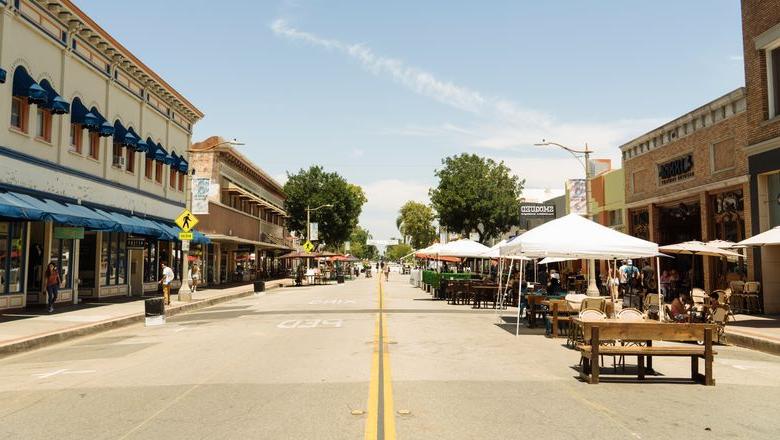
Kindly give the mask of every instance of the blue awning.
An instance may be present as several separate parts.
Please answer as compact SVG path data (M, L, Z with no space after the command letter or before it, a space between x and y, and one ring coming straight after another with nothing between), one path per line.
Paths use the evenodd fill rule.
M141 152L147 152L149 148L147 142L142 139L138 138L135 147L136 151Z
M168 155L166 151L162 146L161 144L157 143L155 146L154 156L154 160L161 162L166 163L166 157L168 157Z
M56 92L47 79L40 82L40 86L47 91L47 101L42 107L48 109L54 114L65 114L70 112L70 104Z
M47 92L37 83L33 80L24 67L20 66L15 69L12 92L14 96L26 97L30 103L43 104L47 102L48 98Z
M125 146L135 148L138 141L138 139L131 130L126 129L119 120L116 120L114 124L114 134L115 142Z
M93 131L98 129L102 121L100 118L85 107L79 98L74 98L71 107L71 123L80 124L86 128Z
M101 209L95 209L95 211L102 215L111 219L117 223L117 229L122 232L153 237L160 238L163 234L160 228L140 217L122 214L117 212L106 211Z
M50 221L65 225L85 227L98 230L114 230L116 226L115 222L90 209L83 206L41 197L36 197L21 193L13 192L3 192L0 201L0 215L8 217L36 221Z
M7 73L5 69L0 68L0 83L5 83L6 81Z

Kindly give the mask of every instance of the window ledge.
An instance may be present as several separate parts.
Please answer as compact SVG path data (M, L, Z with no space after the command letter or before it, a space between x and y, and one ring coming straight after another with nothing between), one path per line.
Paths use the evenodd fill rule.
M77 156L81 158L83 157L82 153L80 151L72 150L74 149L69 149L67 152L72 155Z
M780 123L780 114L778 114L771 118L763 121L760 124L761 127L766 127L764 126L772 125L776 123Z
M126 174L134 176L135 174L134 169L133 171L129 170L125 170L125 172Z
M85 158L91 161L99 164L100 162L100 160L93 157L89 155L88 154Z
M19 128L14 126L10 126L9 129L9 131L20 135L27 136L28 136L28 133L25 131Z
M53 146L51 140L47 140L47 139L42 137L36 136L34 139L39 142L43 143L51 147Z

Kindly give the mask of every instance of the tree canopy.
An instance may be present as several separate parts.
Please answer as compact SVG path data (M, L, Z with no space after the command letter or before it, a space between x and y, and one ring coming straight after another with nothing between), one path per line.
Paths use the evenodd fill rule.
M354 256L361 259L375 259L378 255L378 249L373 245L367 244L367 241L372 238L370 233L365 229L357 225L350 235L350 249L349 253Z
M343 242L349 240L350 235L357 225L359 216L363 205L367 200L361 188L348 182L341 176L334 172L326 172L321 166L313 166L306 170L302 169L294 174L288 173L288 180L284 186L284 190L287 196L285 207L290 217L288 223L290 230L306 235L306 208L314 208L327 204L334 205L311 212L311 222L319 222L319 232L320 240L330 245L340 246Z
M433 207L438 214L440 224L451 231L466 234L473 232L478 233L480 242L485 243L489 240L509 231L511 227L519 225L519 201L525 181L511 174L509 169L503 162L499 162L473 154L464 154L448 157L442 160L443 168L436 171L436 175L439 179L438 187L431 189L429 193Z
M420 249L428 246L434 242L437 235L433 222L435 219L435 213L431 207L422 203L412 201L408 201L400 208L396 223L399 230L404 237L404 243L408 236L409 242L414 249Z
M385 252L385 259L389 261L398 261L403 257L411 253L413 250L410 245L402 243L398 244L389 246L388 247Z

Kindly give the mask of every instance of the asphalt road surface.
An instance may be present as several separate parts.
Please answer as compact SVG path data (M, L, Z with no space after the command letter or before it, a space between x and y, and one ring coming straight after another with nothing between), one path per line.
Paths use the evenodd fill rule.
M409 285L405 276L395 274L381 287L377 277L337 285L281 289L261 297L250 297L169 319L165 325L156 327L132 326L0 360L0 439L359 439L363 438L446 439L532 438L537 439L778 439L780 435L780 358L733 347L718 347L715 366L716 387L670 382L667 378L688 376L690 369L688 359L655 359L655 369L664 376L651 383L617 382L588 385L576 379L579 354L564 347L564 340L545 338L539 330L524 329L519 337L513 336L512 312L499 313L432 301L426 293ZM627 379L636 359L628 359Z

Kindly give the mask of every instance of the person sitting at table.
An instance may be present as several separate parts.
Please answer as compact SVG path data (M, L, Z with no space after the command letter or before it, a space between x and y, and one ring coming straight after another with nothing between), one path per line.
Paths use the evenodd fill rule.
M555 270L551 270L549 282L547 288L548 293L553 295L558 293L561 291L560 276Z
M690 321L689 312L689 306L688 302L687 293L681 292L678 298L674 299L671 304L671 317L674 322L684 323Z

